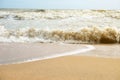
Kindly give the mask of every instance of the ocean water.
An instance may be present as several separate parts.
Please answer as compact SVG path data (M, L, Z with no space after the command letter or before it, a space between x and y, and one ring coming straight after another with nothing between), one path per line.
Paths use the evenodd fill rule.
M22 9L1 9L0 12L0 42L56 42L75 43L120 43L120 10L46 10L38 9L34 10L30 9L26 10Z
M79 53L86 52L83 54L79 54L81 55L87 56L108 57L112 57L119 58L120 56L119 52L120 52L119 48L120 48L119 44L120 42L120 10L51 10L33 9L35 10L29 9L0 9L0 43L1 41L0 48L0 56L1 54L0 64L18 63L39 60L47 59L52 58L69 55L76 54L78 54L77 57ZM72 51L61 52L61 54L56 52L55 53L49 52L49 54L40 54L39 48L41 48L41 44L33 46L34 43L53 43L60 44L59 46L63 46L60 48L55 49L58 51L64 50L62 49L70 48L70 49ZM81 49L76 50L77 48L73 46L77 45L82 46L79 44L82 44L86 47ZM69 45L67 44L72 44L71 46L75 48L75 50L71 49ZM85 46L89 44L91 44L91 46ZM31 44L24 44L26 43L33 43ZM68 45L68 46L64 48L65 45ZM21 47L19 49L19 46L23 46ZM64 45L61 45L62 42ZM90 52L88 54L87 50L88 51ZM11 56L6 56L6 55L10 55ZM43 52L45 51L47 50L43 50ZM20 55L23 53L21 57ZM50 46L48 49L51 48ZM107 45L104 44L108 43L107 44ZM18 52L15 51L18 50ZM22 43L20 44L17 43ZM66 44L63 43L68 43ZM51 45L46 45L49 46Z

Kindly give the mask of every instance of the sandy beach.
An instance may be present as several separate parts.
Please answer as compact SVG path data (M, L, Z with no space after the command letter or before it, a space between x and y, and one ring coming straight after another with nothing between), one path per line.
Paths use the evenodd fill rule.
M51 59L39 61L32 62L28 63L18 64L10 65L6 65L0 66L0 80L120 80L120 59L102 58L91 57L79 56L66 56L68 57L63 57Z
M32 9L0 9L0 80L120 80L120 10L81 10L77 9L73 10L62 10Z
M95 50L90 51L75 55L58 57L54 58L47 59L34 61L16 64L11 64L10 65L11 61L5 61L9 63L9 64L5 65L0 65L0 80L120 80L120 66L119 49L119 45L114 45L110 44L112 45L94 45L95 49ZM29 44L9 43L1 43L0 45L1 53L0 55L2 56L1 59L4 58L8 58L15 57L18 61L20 60L29 58L37 56L44 56L53 54L56 52L62 52L79 49L80 48L85 48L85 45L79 44L78 45L74 44L57 44L49 43L43 44L39 43ZM111 55L112 51L110 50L115 48L116 46L116 53L118 54L115 54L115 51L112 52L118 57L114 58L109 55L109 52ZM8 54L13 56L8 56L6 57L4 56ZM109 58L105 58L105 54L106 56L108 55ZM102 56L103 57L99 57L101 54ZM108 53L105 52L105 50L108 52ZM2 60L6 60L8 59L4 59ZM97 58L96 55L98 55L98 56ZM105 48L106 46L106 50Z

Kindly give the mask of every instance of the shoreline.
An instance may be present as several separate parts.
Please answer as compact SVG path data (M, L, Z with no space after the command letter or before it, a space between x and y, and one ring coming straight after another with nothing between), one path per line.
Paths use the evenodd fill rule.
M119 78L120 72L120 58L115 58L109 57L111 58L98 57L94 56L96 55L100 56L100 54L104 56L106 56L104 55L110 56L109 53L113 53L115 55L117 52L119 56L119 45L111 45L103 44L101 45L91 45L95 47L95 49L90 51L89 51L79 54L68 56L70 55L66 56L57 57L50 59L39 60L30 62L26 62L18 64L14 64L0 65L0 80L15 80L13 79L20 80L120 80L120 76ZM16 55L11 52L18 53L17 54L17 58L19 59L23 59L21 57L25 56L30 58L31 57L48 55L56 53L60 53L57 55L61 55L61 52L69 51L68 53L69 55L71 50L72 51L78 49L82 49L83 51L86 49L90 49L85 47L87 45L85 44L69 44L43 43L34 43L30 44L26 43L0 43L0 51L6 52L5 54L10 57L11 53L15 56L11 56L14 57L16 56ZM114 52L112 52L114 48L115 50L116 48L116 53ZM24 52L21 56L22 51L24 50ZM106 50L108 54L105 54L107 53L103 50ZM3 54L0 54L0 56L3 55ZM8 54L9 51L9 56Z
M80 54L85 52L90 51L94 49L96 49L91 45L79 45L65 44L45 43L38 43L40 44L32 43L30 44L26 43L28 44L14 43L0 43L0 52L1 50L0 57L0 65L16 64L24 63L29 62L40 60L50 59L58 57L66 56L71 55ZM58 50L54 50L55 47ZM48 50L47 52L45 51Z
M33 62L34 61L50 59L60 57L72 55L73 56L85 56L106 58L118 58L119 60L120 56L119 51L120 46L117 44L96 44L98 45L94 44L93 45L81 44L74 44L52 43L0 43L0 65L18 64L29 62Z

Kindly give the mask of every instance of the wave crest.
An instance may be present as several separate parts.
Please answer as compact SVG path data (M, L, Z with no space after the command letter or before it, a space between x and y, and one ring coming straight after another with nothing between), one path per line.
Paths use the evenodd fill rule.
M3 27L5 26L0 26L0 42L59 42L76 43L120 43L120 30L116 28L110 27L101 28L99 27L84 27L80 29L75 31L75 30L70 29L70 30L42 30L38 28L23 28L10 30Z

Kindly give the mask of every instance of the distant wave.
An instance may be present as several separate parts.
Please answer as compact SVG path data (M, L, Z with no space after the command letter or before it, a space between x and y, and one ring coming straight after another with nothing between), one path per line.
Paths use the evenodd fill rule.
M75 30L77 31L70 29L72 30L58 30L60 29L56 30L42 30L38 28L20 28L16 30L17 29L10 30L3 27L5 26L0 26L0 42L58 42L75 43L120 43L120 30L118 28L108 27L103 28L97 27L84 27L78 30Z
M51 10L37 9L33 10L29 9L28 10L24 9L26 10L22 9L0 9L0 19L9 19L20 20L24 20L28 19L26 20L42 19L63 19L71 17L80 17L86 15L87 17L87 15L91 16L104 17L108 17L116 19L120 19L120 10L68 10L70 9L66 10Z

